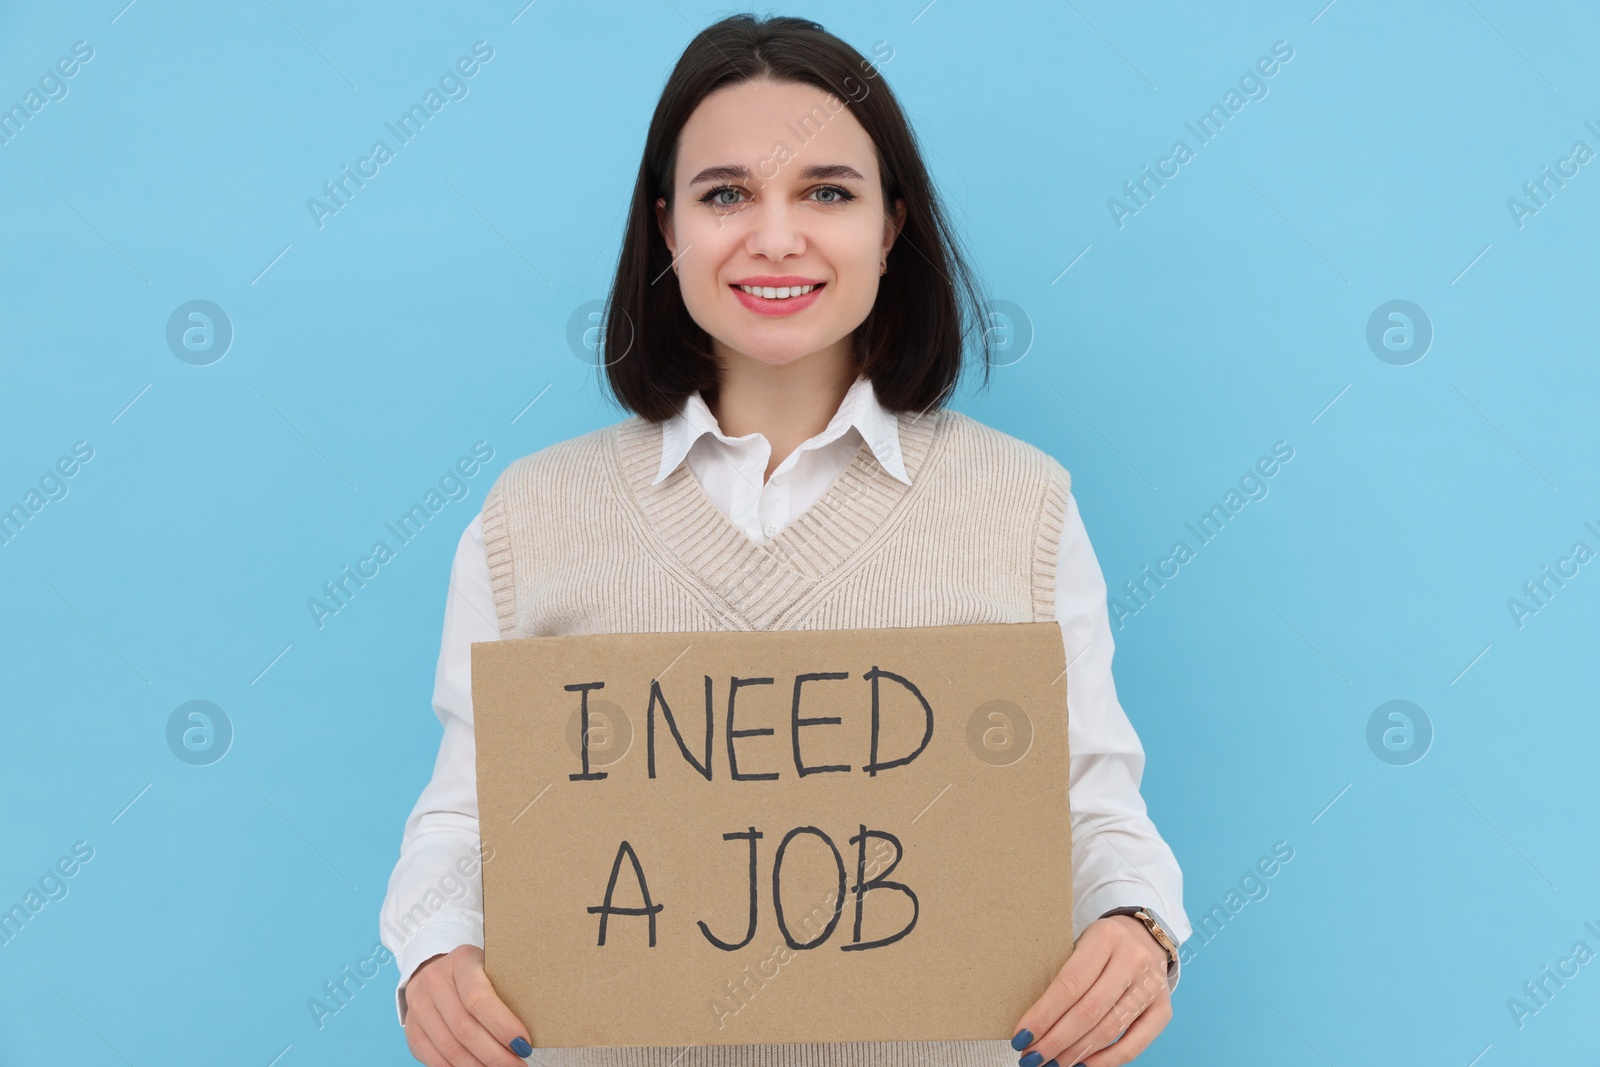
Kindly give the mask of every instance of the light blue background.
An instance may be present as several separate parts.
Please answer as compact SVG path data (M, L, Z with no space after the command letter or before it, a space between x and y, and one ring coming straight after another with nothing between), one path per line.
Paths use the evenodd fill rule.
M1049 451L1065 464L1114 597L1281 439L1295 458L1117 634L1117 689L1149 755L1143 795L1185 870L1185 906L1196 924L1278 840L1296 856L1186 964L1173 1021L1141 1064L1569 1064L1594 1051L1600 963L1591 963L1519 1030L1505 1003L1600 923L1596 763L1600 563L1590 563L1519 629L1506 604L1581 539L1600 550L1596 349L1600 163L1591 162L1519 229L1505 203L1580 139L1600 150L1600 16L1577 2L1054 4L793 4L866 53L888 42L883 74L905 105L992 294L1025 309L1033 347L958 408ZM493 478L511 459L621 417L564 339L569 315L607 285L648 119L666 75L694 31L730 11L677 0L347 6L285 0L213 4L113 0L0 7L0 105L11 106L80 39L95 55L0 153L0 505L10 507L79 439L95 456L0 554L5 757L0 783L0 906L10 907L79 839L96 855L0 954L0 1064L409 1063L392 1004L393 965L319 1030L306 1001L371 950L404 818L430 773L440 731L429 707L449 558ZM317 629L305 604L480 439L495 458L340 614ZM479 39L495 58L321 230L305 205ZM1177 139L1280 39L1295 54L1240 113L1120 229L1106 203ZM202 368L177 360L164 341L168 315L192 298L221 304L237 332L226 358ZM188 699L216 701L237 730L223 761L193 768L167 749L166 719ZM1394 367L1367 348L1367 316L1392 298L1419 303L1436 331L1423 360ZM1416 701L1436 733L1424 759L1392 767L1367 747L1367 718L1388 699Z

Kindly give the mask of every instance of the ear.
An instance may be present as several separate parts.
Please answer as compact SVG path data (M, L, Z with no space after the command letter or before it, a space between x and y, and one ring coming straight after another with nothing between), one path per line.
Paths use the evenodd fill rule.
M907 215L907 208L904 198L897 198L895 202L895 209L894 216L892 221L886 218L883 251L886 256L902 229Z
M662 233L670 254L674 257L676 256L675 242L672 217L668 210L665 198L658 198L655 207L655 212L658 225Z

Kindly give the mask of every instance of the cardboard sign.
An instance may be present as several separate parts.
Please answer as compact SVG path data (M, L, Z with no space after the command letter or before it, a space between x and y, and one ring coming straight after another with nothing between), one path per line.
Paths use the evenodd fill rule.
M472 661L488 975L538 1047L1004 1039L1070 955L1073 939L1065 663L1061 632L1055 622L864 630L660 633L527 638L473 644Z

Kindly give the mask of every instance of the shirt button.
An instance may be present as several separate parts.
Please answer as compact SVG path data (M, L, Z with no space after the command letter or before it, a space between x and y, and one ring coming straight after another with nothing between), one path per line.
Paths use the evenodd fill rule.
M765 532L768 537L773 537L777 536L781 528L776 524L768 524L765 528Z

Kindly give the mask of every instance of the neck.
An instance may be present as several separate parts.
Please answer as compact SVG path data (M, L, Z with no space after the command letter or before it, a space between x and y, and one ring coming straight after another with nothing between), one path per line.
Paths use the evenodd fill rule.
M772 448L764 479L799 445L826 428L858 374L850 350L850 338L837 345L782 365L772 365L732 353L723 359L716 396L706 401L724 434L735 437L755 432L763 433Z

